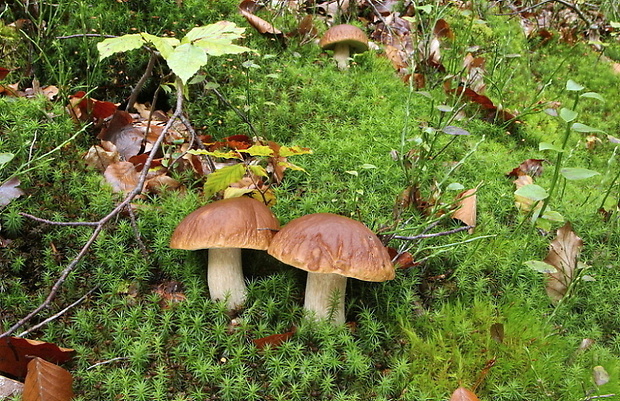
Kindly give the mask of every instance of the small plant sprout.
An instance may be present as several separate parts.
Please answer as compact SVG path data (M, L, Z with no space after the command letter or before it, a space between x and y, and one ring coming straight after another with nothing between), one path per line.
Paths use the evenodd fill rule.
M331 27L320 40L319 45L323 50L334 50L333 57L336 61L340 70L345 70L349 68L349 58L351 54L358 53L362 53L368 50L368 40L365 34L360 28L347 24L342 24Z
M212 299L217 301L226 299L228 310L234 310L242 306L246 298L246 287L243 276L241 260L241 248L266 250L275 231L279 230L279 223L268 207L261 202L247 197L240 197L221 200L202 207L193 212L183 219L174 231L170 243L170 248L188 250L209 249L207 278L209 290Z
M294 219L275 235L268 249L268 253L286 264L308 271L304 308L314 314L316 318L330 320L337 325L343 324L345 320L344 301L345 297L347 277L355 278L366 281L382 282L395 278L395 271L388 252L376 235L360 222L346 217L328 213L316 213Z

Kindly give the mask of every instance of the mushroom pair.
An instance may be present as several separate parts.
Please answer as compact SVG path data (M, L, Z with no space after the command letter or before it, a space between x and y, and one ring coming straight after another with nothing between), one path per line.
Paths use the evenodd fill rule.
M356 53L362 53L368 50L368 39L361 29L352 25L346 24L343 24L334 26L327 30L319 42L320 47L325 50L334 50L333 57L336 61L340 70L346 70L349 66L348 64L350 55Z
M268 253L286 264L308 271L304 308L319 319L331 320L336 325L345 323L345 310L344 305L347 277L368 281L380 282L393 279L396 274L388 252L376 235L363 224L350 218L328 213L316 213L294 219L274 235L268 248Z
M236 310L244 304L247 294L242 268L241 248L249 249L266 250L274 234L279 228L278 221L269 208L259 201L248 197L240 197L216 201L200 208L185 217L174 231L170 241L170 248L188 250L209 249L208 258L207 283L212 301L226 300L228 310Z

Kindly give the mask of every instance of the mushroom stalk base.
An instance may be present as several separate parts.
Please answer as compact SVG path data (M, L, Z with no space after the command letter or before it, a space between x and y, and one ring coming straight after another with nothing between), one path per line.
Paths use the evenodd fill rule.
M246 287L243 275L241 259L241 248L211 248L208 252L208 264L207 281L211 299L217 301L226 300L228 309L233 310L242 306L246 299Z
M345 319L344 302L346 289L347 277L336 274L315 273L309 272L307 279L304 308L311 313L308 315L315 318L329 320L336 325L345 324Z
M349 68L349 64L350 50L349 45L345 44L336 44L333 57L337 62L338 68L341 70L345 70Z

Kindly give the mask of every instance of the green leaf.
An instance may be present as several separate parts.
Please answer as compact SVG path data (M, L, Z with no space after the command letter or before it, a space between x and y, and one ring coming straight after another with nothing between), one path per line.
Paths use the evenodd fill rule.
M556 273L557 269L552 265L542 261L531 260L529 261L523 262L523 264L532 269L538 272L543 273Z
M0 168L5 164L9 162L13 159L15 155L11 153L0 153Z
M214 194L228 187L229 185L242 179L245 174L245 167L243 163L238 163L233 165L224 167L215 171L207 176L207 180L205 184L204 189L206 196L210 197Z
M596 99L602 102L605 102L605 100L599 93L593 92L587 92L582 94L581 93L580 97L585 98L591 98Z
M312 150L308 148L303 148L299 146L294 146L290 147L286 146L281 146L279 151L279 155L282 157L289 157L294 155L311 154L312 154Z
M271 149L271 147L263 145L254 145L246 149L238 150L238 152L242 152L247 153L252 156L264 157L273 155L273 149Z
M228 21L219 21L219 22L205 26L195 27L190 30L183 39L184 43L192 42L207 38L226 38L230 41L241 38L245 28L237 27L235 23Z
M242 158L237 151L232 150L227 152L215 151L210 151L198 149L195 150L193 149L188 151L188 153L196 155L207 155L212 156L217 158L230 159L236 159L241 160Z
M601 174L599 172L587 169L581 168L561 168L560 173L568 180L580 180L590 178L596 175Z
M250 165L248 168L252 173L258 176L267 177L268 177L268 174L265 168L261 166L257 165Z
M540 151L547 150L551 150L559 152L563 152L564 150L560 147L557 145L545 142L541 142L540 144L539 142L539 149Z
M573 123L571 127L571 129L577 132L586 133L605 133L604 131L579 123Z
M530 199L534 201L540 201L546 199L549 195L545 189L535 184L528 184L521 187L514 192L515 195L523 197Z
M372 164L364 163L366 164L362 164L360 167L364 169L375 169L378 167Z
M570 122L577 118L578 114L578 113L570 109L565 108L561 108L561 109L559 113L560 118L566 122Z
M108 38L98 43L97 44L97 48L100 54L99 59L102 60L116 53L120 53L140 48L146 43L140 33L136 34L129 34L114 38Z
M174 49L174 50L167 59L167 64L176 75L181 79L184 85L192 76L194 76L202 66L206 65L208 58L206 53L202 49L191 44L182 44Z
M160 37L146 33L141 34L145 41L152 43L166 61L168 59L174 50L180 43L179 39L174 38L164 37Z
M301 167L291 163L287 162L280 161L279 163L278 161L278 165L286 167L296 171L301 171L306 172L306 170Z
M454 191L459 190L463 190L464 188L464 186L462 184L458 183L450 183L446 188L446 190Z
M567 81L566 88L569 91L580 91L584 89L585 88L581 85L570 79Z
M206 38L193 43L202 49L207 53L213 56L219 56L227 54L237 54L251 51L252 50L246 47L233 44L227 39L223 38L215 39Z
M559 212L550 210L547 209L541 217L543 219L550 221L562 223L565 221L564 216L562 216Z

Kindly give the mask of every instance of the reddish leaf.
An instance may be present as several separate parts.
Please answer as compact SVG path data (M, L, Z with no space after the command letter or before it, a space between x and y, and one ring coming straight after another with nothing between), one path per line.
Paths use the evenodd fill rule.
M523 175L528 175L532 177L537 177L541 175L543 171L543 162L547 161L544 159L528 159L523 162L517 167L505 175L509 178L517 178Z
M116 105L110 102L102 101L90 98L85 98L86 94L84 91L78 91L73 96L73 98L77 99L76 108L77 106L82 114L90 119L102 120L113 115L117 109Z
M36 357L28 364L28 371L24 385L23 401L69 401L73 399L74 395L72 388L73 379L71 374L66 370L59 366Z
M247 149L253 145L252 139L246 135L234 135L224 138L226 141L226 146L232 149L243 150Z
M4 80L8 74L9 74L10 70L2 67L0 67L0 80Z
M433 32L435 36L439 38L443 38L454 39L454 34L449 25L444 19L438 19L435 25Z
M7 206L12 200L17 198L25 194L18 186L20 185L20 181L17 177L13 177L0 185L0 207Z
M386 247L388 251L389 256L393 261L395 268L400 269L407 269L414 266L416 266L420 263L414 261L412 255L408 252L403 252L399 254L395 248L390 247Z
M160 302L160 306L164 309L167 309L171 307L171 305L185 301L186 297L182 291L183 287L181 283L174 281L167 281L160 284L154 288L153 292L161 296L163 302Z
M450 399L450 401L479 401L479 399L474 393L467 389L463 387L460 387L455 390Z
M459 208L455 211L452 217L457 220L460 220L468 226L475 227L476 223L477 211L477 202L476 189L470 189L463 192L457 196L458 204ZM471 234L473 233L473 228L471 228L467 231Z
M296 331L296 327L293 327L290 331L285 333L279 334L275 334L265 337L257 339L252 340L255 345L258 349L262 349L269 345L273 348L278 346L284 342L288 340L294 335Z
M5 337L0 339L0 371L15 377L22 377L26 376L28 362L30 362L32 357L39 357L54 363L62 363L71 359L76 352L72 349L61 348L53 344L34 340L30 340L16 337Z

